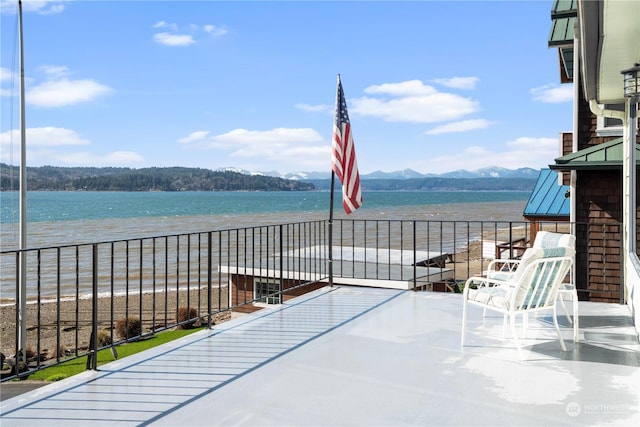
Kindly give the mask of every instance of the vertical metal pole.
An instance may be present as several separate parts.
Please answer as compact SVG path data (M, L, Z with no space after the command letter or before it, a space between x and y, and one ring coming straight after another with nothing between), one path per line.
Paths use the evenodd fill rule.
M417 258L416 254L417 248L417 242L416 221L413 221L413 290L416 291L417 289ZM401 258L402 260L402 255Z
M19 249L21 249L19 257L19 285L18 318L19 323L18 334L19 347L23 361L26 365L26 289L27 283L26 270L26 252L23 250L27 248L27 202L26 159L26 131L25 108L24 70L23 37L22 8L22 1L18 0L19 29L19 50L20 84L20 120L21 142L20 181L20 200Z
M283 284L284 280L283 275L284 270L283 269L283 256L284 258L283 249L283 226L281 223L279 226L279 251L280 255L279 264L280 274L279 289L279 293L280 303L282 304L284 303L283 288Z
M579 149L579 139L580 135L579 128L579 111L580 102L576 101L580 99L582 85L581 78L581 74L580 53L582 49L581 42L579 37L574 37L574 49L573 62L574 70L573 74L574 98L572 116L572 152L577 152ZM571 170L569 175L570 179L570 216L569 220L571 224L577 224L577 170ZM577 269L578 259L584 255L578 255L576 251L571 269L571 282L578 289L577 278ZM573 227L572 234L577 237L577 227ZM576 29L573 34L580 34L580 30ZM574 25L579 26L578 20L576 19ZM559 155L567 154L563 152ZM532 238L531 244L534 243Z
M334 205L334 192L335 176L335 172L332 171L331 176L331 180L330 184L331 188L330 193L330 212L329 216L328 239L328 257L329 279L329 285L333 288L333 253L332 249L333 243L333 227Z
M98 264L98 245L93 243L93 266L92 289L92 328L90 344L91 344L90 353L92 360L90 369L97 370L97 355L98 341L97 337L98 333ZM139 298L143 298L141 294Z
M620 286L620 302L624 304L627 288L625 284L629 276L630 262L631 255L636 253L637 240L636 223L636 146L637 124L637 110L638 96L632 96L625 99L626 105L626 113L623 134L624 159L623 166L623 191L625 205L623 209L624 245L624 272Z
M207 255L208 262L207 271L207 309L208 319L207 328L211 330L212 322L212 314L211 316L212 308L212 232L210 231L208 232Z
M629 196L629 253L635 253L637 248L636 223L636 212L637 208L636 191L637 172L636 163L636 136L638 131L637 122L638 118L637 113L637 106L639 99L638 97L632 97L628 99L628 125L627 123L629 147L628 149L629 187L630 187Z

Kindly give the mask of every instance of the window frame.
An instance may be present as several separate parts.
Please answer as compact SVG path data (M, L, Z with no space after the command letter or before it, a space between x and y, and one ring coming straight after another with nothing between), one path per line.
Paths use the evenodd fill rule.
M253 294L254 300L257 305L262 305L266 306L271 305L278 305L282 304L282 295L280 292L280 280L278 279L261 277L254 277L253 284Z
M623 124L621 119L612 118L600 116L597 116L597 122L596 135L600 137L621 136L623 135ZM600 107L604 109L610 109L619 111L624 112L624 104L599 104ZM621 123L617 124L607 123L611 121L618 121Z

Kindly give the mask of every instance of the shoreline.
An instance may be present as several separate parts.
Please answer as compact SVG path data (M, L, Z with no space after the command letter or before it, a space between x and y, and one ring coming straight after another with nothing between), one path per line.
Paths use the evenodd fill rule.
M73 302L77 300L91 300L92 296L89 294L82 294L77 297L74 295L65 295L60 297L60 302ZM171 288L173 289L159 289L155 291L151 290L143 290L141 294L163 294L166 292L186 292L186 290L178 290ZM15 306L15 298L2 298L0 301L0 308ZM41 298L40 303L43 304L56 303L58 300L51 296ZM112 294L109 292L101 292L97 295L99 299L106 298L110 298ZM113 297L126 297L127 293L124 291L113 292ZM34 304L38 304L37 298L32 297L30 300L27 296L27 306ZM135 290L128 293L129 296L136 296L140 294L140 290ZM224 285L219 288L223 289L229 286ZM213 286L212 289L218 289L218 286ZM202 290L207 289L203 287Z

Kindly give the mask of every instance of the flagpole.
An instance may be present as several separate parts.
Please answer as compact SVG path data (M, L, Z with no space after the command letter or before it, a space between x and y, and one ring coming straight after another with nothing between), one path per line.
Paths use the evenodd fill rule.
M333 225L334 203L334 193L335 173L332 169L330 185L331 185L330 196L330 210L329 214L328 235L328 257L329 279L329 283L330 287L333 287L333 253L332 249L333 245Z
M333 287L333 229L335 176L337 175L341 183L343 207L346 214L350 214L362 205L362 198L359 175L348 113L340 78L338 73L337 80L336 101L334 123L332 137L332 164L330 203L328 249L329 285Z
M334 196L335 176L335 172L332 165L331 179L330 182L330 209L329 213L328 238L328 257L329 279L329 286L333 288L333 229L334 207ZM337 90L340 84L340 73L337 76ZM337 103L337 96L336 101Z
M19 56L20 78L20 123L21 141L20 145L21 149L20 172L19 176L20 182L20 195L19 240L19 261L18 282L19 286L17 310L18 310L18 340L19 354L16 355L16 373L20 373L20 363L22 362L26 367L26 266L27 226L26 205L27 195L26 186L27 182L26 177L26 133L25 110L24 65L23 29L22 14L22 1L18 0L18 7L19 31Z

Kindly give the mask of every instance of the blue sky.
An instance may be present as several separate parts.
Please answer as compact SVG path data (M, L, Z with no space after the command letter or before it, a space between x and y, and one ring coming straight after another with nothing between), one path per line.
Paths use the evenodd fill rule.
M513 169L521 167L544 168L558 156L558 133L571 130L572 86L559 84L558 50L547 48L552 1L411 1L407 2L279 1L24 1L27 156L28 165L147 167L181 166L210 168L236 167L252 171L330 171L330 149L337 74L341 74L361 173L410 169L423 173L441 173L458 169L474 170L494 165ZM17 0L1 0L1 162L19 165L16 32Z

